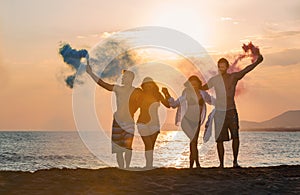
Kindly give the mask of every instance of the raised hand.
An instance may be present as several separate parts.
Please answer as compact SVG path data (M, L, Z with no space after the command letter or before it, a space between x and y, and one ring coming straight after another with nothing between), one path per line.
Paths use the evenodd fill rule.
M252 47L251 49L251 53L256 56L259 56L260 54L259 48L257 47Z
M163 87L162 90L162 92L165 96L167 98L171 97L169 93L167 88Z

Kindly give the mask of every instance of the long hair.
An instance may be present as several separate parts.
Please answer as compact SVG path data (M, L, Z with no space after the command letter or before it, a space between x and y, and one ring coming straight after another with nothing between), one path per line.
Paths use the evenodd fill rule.
M194 75L193 75L191 76L190 76L186 82L185 81L184 86L187 88L184 90L188 91L190 90L186 90L191 87L191 82L196 81L197 83L197 85L198 91L192 92L195 93L199 93L199 89L200 91L202 86L202 81L200 80L198 76ZM202 97L199 101L199 105L203 105L204 103L204 101Z
M199 78L199 77L195 75L191 75L193 76L190 76L186 82L184 84L185 87L189 87L190 86L192 81L196 81L198 85L198 88L201 89L202 83L202 82Z
M160 94L158 85L155 83L151 77L145 77L143 80L142 84L141 85L142 90L145 91L146 89L150 91L151 91L151 92L155 98L156 97L158 100L160 95Z

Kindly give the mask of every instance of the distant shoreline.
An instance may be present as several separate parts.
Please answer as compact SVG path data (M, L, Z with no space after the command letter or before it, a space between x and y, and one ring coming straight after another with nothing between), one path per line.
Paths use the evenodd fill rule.
M246 131L250 132L248 131L252 132L250 131L263 132L300 132L300 128L244 128L246 129L241 128L240 131Z
M243 132L254 132L252 131L259 132L300 132L300 127L296 127L298 128L240 128L240 131ZM74 132L78 133L78 131L76 130L1 130L0 128L0 133L3 132L25 132L30 132L35 133L33 132L41 133L45 132L54 133L76 133ZM168 130L162 129L161 131L165 132L170 131L182 131L180 130ZM98 132L96 131L89 131L92 132ZM203 130L203 128L200 129Z

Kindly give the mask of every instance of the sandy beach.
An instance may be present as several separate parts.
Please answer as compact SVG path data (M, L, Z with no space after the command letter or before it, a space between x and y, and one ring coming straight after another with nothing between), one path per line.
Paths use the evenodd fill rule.
M241 168L237 169L229 168L221 169L217 168L187 169L163 168L159 168L147 171L128 171L115 168L107 168L95 170L81 169L57 169L43 170L32 173L28 172L10 171L0 171L0 194L129 194L201 194L296 194L300 194L300 165L283 166L256 168Z

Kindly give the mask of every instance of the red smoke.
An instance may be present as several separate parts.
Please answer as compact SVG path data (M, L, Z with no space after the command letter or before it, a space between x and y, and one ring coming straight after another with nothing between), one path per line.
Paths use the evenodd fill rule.
M254 63L257 59L258 55L260 54L259 49L258 47L253 45L252 42L249 42L248 45L244 44L243 45L242 47L245 53L243 54L239 54L236 58L234 62L229 66L228 72L230 73L237 72L243 69L241 68L238 64L238 62L246 57L250 57L251 58L251 62ZM245 91L245 89L243 81L240 81L237 86L235 95L237 96L241 94L241 93Z
M260 53L259 49L258 47L253 45L252 42L249 42L248 45L243 44L243 46L242 47L246 54L248 53L249 57L253 58L251 60L253 64L257 59L257 58Z
M239 61L246 57L246 54L239 54L238 57L236 57L235 61L229 66L228 71L230 73L237 72L241 70L242 69L238 64Z

